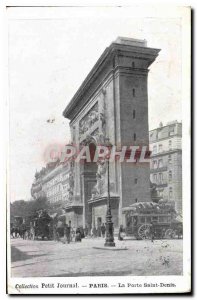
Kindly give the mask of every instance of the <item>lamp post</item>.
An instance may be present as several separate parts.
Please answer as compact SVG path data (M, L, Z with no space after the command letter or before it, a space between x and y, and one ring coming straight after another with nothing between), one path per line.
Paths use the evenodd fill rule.
M107 198L107 205L106 222L106 238L104 246L109 247L113 247L115 246L114 239L114 234L112 218L111 210L110 195L110 178L109 165L110 153L108 153L107 158L107 193L108 191ZM106 138L106 141L105 146L107 146L109 152L109 148L110 150L112 146L109 140L109 138Z

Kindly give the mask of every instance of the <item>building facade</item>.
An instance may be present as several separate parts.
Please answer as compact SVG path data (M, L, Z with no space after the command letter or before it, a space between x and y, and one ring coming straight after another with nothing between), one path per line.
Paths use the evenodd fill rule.
M150 178L152 183L156 184L156 189L160 197L165 200L175 201L175 207L178 212L182 213L182 123L175 121L168 123L165 127L161 122L159 127L149 132L150 149L152 152L151 156L150 173L151 171Z
M73 185L74 187L73 178L73 173L72 169L73 167L73 163L69 161L62 163L58 162L48 163L46 167L42 168L40 172L36 172L34 181L31 188L31 194L34 199L38 199L42 197L46 197L50 205L51 211L55 212L59 209L63 209L64 214L66 211L66 218L67 222L72 221L72 225L76 227L82 223L82 205L79 204L77 205L74 204L73 197ZM75 219L73 216L73 205L75 205L75 215Z
M159 49L147 48L146 41L124 38L119 38L108 47L107 47L74 96L62 114L70 120L70 128L72 137L72 141L78 149L86 145L93 149L101 144L105 144L106 138L120 150L123 146L129 146L133 145L142 146L149 146L148 111L148 94L147 90L148 68L154 61L159 53ZM73 216L73 220L81 214L82 226L97 226L105 222L107 206L107 171L106 162L102 163L80 163L74 162L73 169L73 197L69 212ZM111 204L114 226L115 228L124 223L123 209L133 203L139 201L150 201L150 168L149 163L140 164L138 163L128 163L115 160L110 166L110 186Z
M36 172L35 177L35 179L32 185L31 192L32 198L37 199L41 197L46 197L50 204L54 205L58 203L65 202L69 201L69 172L70 166L67 164L61 164L58 162L54 162L56 163L51 163L47 164L47 166L42 168L39 172Z

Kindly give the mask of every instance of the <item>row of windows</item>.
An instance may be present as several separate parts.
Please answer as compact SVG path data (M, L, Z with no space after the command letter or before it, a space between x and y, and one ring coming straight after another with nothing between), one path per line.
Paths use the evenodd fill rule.
M163 183L163 178L164 180L163 175L163 173L158 173L160 174L153 174L153 179L156 184L156 182ZM168 173L168 180L171 181L172 181L172 173L171 169Z
M158 161L156 160L153 161L152 164L153 169L162 168L163 166L163 159L159 159Z
M163 173L158 173L160 174L153 174L153 178L154 182L155 183L159 182L157 183L163 183Z
M172 199L173 197L173 189L171 186L169 189L169 199ZM164 193L163 189L162 191L161 189L159 192L158 190L158 195L161 197L163 197Z
M52 198L51 201L52 202L57 202L62 200L62 196L60 195L57 196Z
M69 199L69 193L65 194L64 193L63 199L64 201L68 201Z
M171 127L172 126L163 128L163 125L161 121L160 125L160 129L162 129L158 131L156 130L155 130L151 132L150 133L150 138L155 137L156 137L156 136L158 132L158 139L166 138L167 137L174 136L175 134L175 126Z
M67 183L63 185L63 190L65 190L69 188L70 187L69 183Z
M46 183L46 187L49 188L47 187L51 187L56 184L60 182L61 180L61 176L60 175L56 177Z
M163 146L164 145L160 144L159 143L158 150L159 153L163 151ZM173 141L169 140L168 145L168 149L171 150L172 150L172 142ZM153 148L153 154L156 154L157 152L157 145L154 145Z
M69 179L69 173L65 173L67 174L60 174L56 176L56 177L49 181L45 184L46 188L47 188L51 187L60 182L63 180L65 180Z
M64 174L62 177L62 180L66 180L69 179L69 173L66 173L68 174Z
M171 200L173 197L173 189L171 186L169 189L169 199ZM163 195L163 190L159 191L158 190L158 194L162 199ZM135 198L135 202L137 203L138 202L138 198Z
M51 188L47 191L47 196L49 196L49 197L54 195L61 191L61 185L57 185Z
M153 160L152 164L152 168L154 169L161 168L164 166L163 161L163 159L158 159L160 160ZM172 162L172 156L170 155L168 155L168 163L171 164Z

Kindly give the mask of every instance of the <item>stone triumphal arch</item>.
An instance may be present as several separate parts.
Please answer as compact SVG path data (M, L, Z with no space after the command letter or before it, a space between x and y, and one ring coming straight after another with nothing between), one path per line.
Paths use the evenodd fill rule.
M119 38L108 47L107 47L70 102L63 112L64 117L70 119L70 126L72 141L73 144L80 148L83 145L89 145L92 152L99 145L105 143L105 139L109 138L112 145L116 145L120 150L122 146L129 146L133 145L142 146L148 146L149 142L148 113L148 94L147 90L148 68L154 61L159 53L159 49L147 48L146 41L124 38ZM107 182L106 161L101 162L81 163L75 162L73 167L74 185L72 202L66 212L74 225L77 219L77 225L96 226L105 222L107 195ZM149 164L131 163L121 162L116 160L110 164L110 190L113 221L115 228L124 223L124 217L123 212L124 208L138 201L150 201L150 177Z

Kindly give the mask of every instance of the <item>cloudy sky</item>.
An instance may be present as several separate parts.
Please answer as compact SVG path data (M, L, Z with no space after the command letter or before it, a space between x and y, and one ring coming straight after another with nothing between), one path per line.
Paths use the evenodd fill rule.
M148 85L149 99L149 128L152 129L157 127L161 120L164 124L173 120L181 120L181 20L178 15L166 15L154 11L154 16L147 10L142 12L141 8L78 8L74 7L68 8L8 8L8 17L9 94L10 116L10 200L23 199L30 199L30 190L36 169L39 170L44 164L44 152L48 145L55 143L63 144L69 141L69 121L63 118L62 112L76 91L106 47L119 36L143 39L147 40L148 46L161 49L159 56L150 69ZM49 119L54 119L53 123L46 122Z

